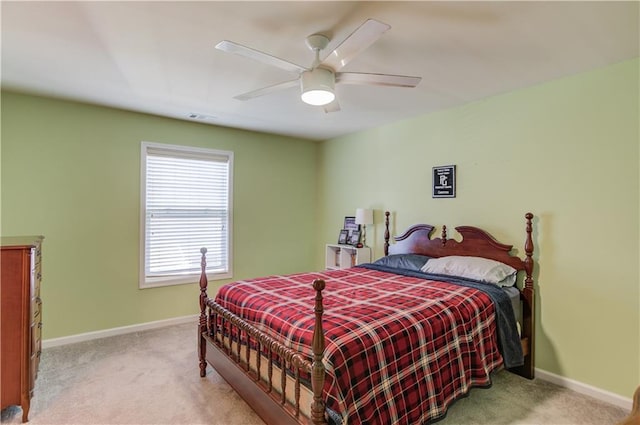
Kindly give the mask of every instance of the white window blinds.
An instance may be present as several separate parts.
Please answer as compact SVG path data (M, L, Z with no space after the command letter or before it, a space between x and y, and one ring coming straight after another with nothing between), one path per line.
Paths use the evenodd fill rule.
M215 278L230 278L230 224L232 152L143 143L143 197L144 245L143 249L144 263L144 276L140 283L143 288L168 284L196 282L201 269L201 247L207 247L207 274Z

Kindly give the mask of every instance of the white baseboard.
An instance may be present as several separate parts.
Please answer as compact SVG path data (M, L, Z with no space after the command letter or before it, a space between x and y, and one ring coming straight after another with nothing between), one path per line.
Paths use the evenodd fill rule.
M53 347L85 341L130 333L180 324L192 323L196 326L199 315L195 314L193 315L185 316L133 325L114 328L62 337L42 340L42 349ZM569 389L577 392L617 406L631 411L632 405L632 399L568 378L541 369L535 368L535 377Z
M632 407L632 399L624 397L619 395L590 385L564 377L541 369L535 368L535 374L536 378L550 382L577 392L620 407L630 411Z
M62 337L42 340L42 349L74 343L130 333L152 329L160 328L173 325L188 323L193 323L195 328L199 315L194 315L184 316L168 319L114 328Z

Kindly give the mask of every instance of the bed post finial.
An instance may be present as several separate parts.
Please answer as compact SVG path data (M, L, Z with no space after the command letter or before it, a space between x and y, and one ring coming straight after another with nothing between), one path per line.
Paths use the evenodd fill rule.
M442 227L441 240L442 245L445 246L447 242L447 230L446 225L443 225Z
M386 210L385 215L385 225L384 240L385 240L384 247L384 255L388 257L389 249L389 241L390 237L389 226L389 220L390 212Z
M207 288L208 284L206 272L206 258L207 248L204 247L200 249L201 255L201 274L199 283L200 287L199 303L200 305L199 330L198 348L199 356L200 377L204 377L206 374L206 343L203 336L207 329L206 305L207 295Z
M532 237L532 224L533 214L529 212L525 215L526 221L526 234L527 234L524 248L526 257L524 261L527 276L525 280L525 288L529 288L533 289L533 280L532 276L533 272L533 259L532 259L534 247Z
M325 377L325 367L323 361L325 346L325 339L322 325L323 303L322 291L326 285L324 280L320 279L313 280L313 287L316 292L314 312L315 312L315 318L312 347L314 358L312 364L312 384L313 400L311 404L311 423L315 425L326 424L325 417L325 405L323 396L323 392Z

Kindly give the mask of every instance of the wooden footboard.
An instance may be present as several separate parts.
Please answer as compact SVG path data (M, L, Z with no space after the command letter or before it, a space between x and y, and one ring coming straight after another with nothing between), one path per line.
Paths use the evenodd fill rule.
M322 324L323 305L322 300L322 291L325 287L325 281L318 279L313 282L313 287L316 292L314 309L315 317L312 349L313 353L313 361L306 360L303 354L288 348L238 317L209 298L207 294L206 259L206 248L202 248L200 288L199 351L200 376L205 377L207 362L238 392L267 424L291 424L310 423L315 425L326 424L323 391L325 376L325 368L323 360L325 342ZM301 405L301 376L310 376L312 397L309 409L304 409ZM278 382L274 382L274 369L280 369ZM260 374L266 360L266 379ZM289 381L293 381L294 391L287 388ZM308 410L310 418L303 415L302 410ZM293 397L287 397L287 393L293 393Z

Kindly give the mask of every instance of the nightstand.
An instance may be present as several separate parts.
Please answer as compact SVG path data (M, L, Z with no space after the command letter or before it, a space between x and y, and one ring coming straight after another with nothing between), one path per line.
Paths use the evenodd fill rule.
M327 244L325 251L325 265L326 269L343 269L366 263L371 262L371 248L369 247L358 248L351 245L333 244Z

